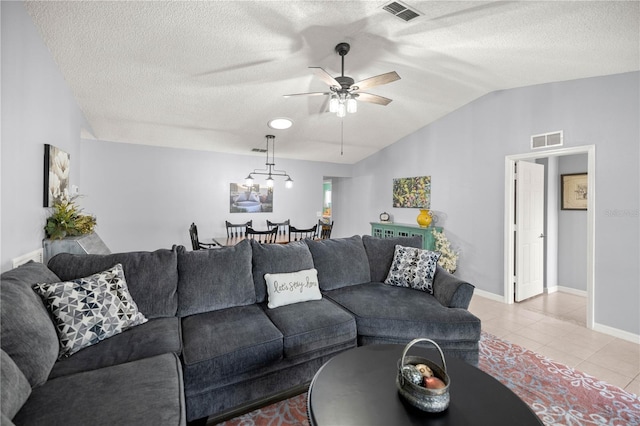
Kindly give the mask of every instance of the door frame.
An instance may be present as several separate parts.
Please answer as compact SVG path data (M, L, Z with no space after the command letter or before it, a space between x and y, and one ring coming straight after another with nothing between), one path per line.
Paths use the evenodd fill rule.
M513 248L515 243L514 232L514 221L515 181L514 166L516 161L581 154L587 154L588 189L589 193L587 204L587 293L586 326L590 329L594 329L594 318L595 268L595 201L596 197L595 174L595 144L582 146L521 154L509 155L505 157L504 241L504 304L514 304L514 285L513 281L514 273L514 262L515 256Z

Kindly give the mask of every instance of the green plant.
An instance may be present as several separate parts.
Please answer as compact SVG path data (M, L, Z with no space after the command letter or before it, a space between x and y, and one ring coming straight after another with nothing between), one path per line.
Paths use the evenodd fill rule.
M76 205L76 200L79 196L75 196L70 198L64 198L54 203L51 216L48 217L44 228L47 237L51 239L61 239L70 236L75 236L92 233L96 225L96 218L93 216L81 214L82 210Z

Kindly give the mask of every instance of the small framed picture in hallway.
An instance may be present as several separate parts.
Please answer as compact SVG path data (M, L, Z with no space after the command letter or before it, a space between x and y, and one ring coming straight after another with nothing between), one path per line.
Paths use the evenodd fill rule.
M587 173L578 173L574 174L565 174L561 175L561 210L587 210L587 199L588 194L587 181Z

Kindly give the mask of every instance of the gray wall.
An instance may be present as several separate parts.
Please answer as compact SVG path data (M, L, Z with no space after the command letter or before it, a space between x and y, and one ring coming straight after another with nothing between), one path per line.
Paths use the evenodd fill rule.
M275 178L274 195L274 211L270 213L230 213L229 198L231 181L242 183L250 170L264 168L265 157L235 155L97 141L83 140L80 160L83 185L79 191L89 195L81 201L88 211L96 215L98 223L97 231L112 251L151 250L176 244L191 246L188 233L189 224L196 222L201 238L226 235L225 219L237 224L252 219L255 229L266 229L266 219L278 222L288 219L299 228L310 227L317 223L317 212L322 212L323 192L323 179L326 174L334 176L347 176L351 167L337 164L276 159L277 168L286 170L295 182L293 188L285 189L283 178ZM341 226L338 220L334 233L339 236ZM265 182L256 176L256 183Z
M43 207L44 144L52 144L71 154L70 180L72 184L80 184L78 161L80 146L80 129L87 124L63 78L21 2L2 2L1 4L1 68L2 101L1 158L2 171L1 194L2 207L1 228L1 267L3 271L10 268L12 258L42 247L43 229L49 211Z
M640 191L638 102L640 72L625 74L534 86L490 93L410 135L378 153L350 167L324 163L277 160L278 166L290 172L297 183L292 193L277 187L274 219L305 220L321 209L323 176L333 177L333 208L336 236L370 233L370 224L383 210L392 214L396 222L415 223L417 209L392 209L391 188L393 177L432 175L432 207L453 244L461 253L458 274L484 291L501 295L503 290L504 156L530 152L529 135L563 129L566 146L596 145L596 234L595 323L639 335L640 329L639 303L640 299L640 221L638 215ZM218 234L228 213L228 183L243 178L247 170L262 166L261 158L119 144L101 141L80 141L80 130L85 124L79 109L21 3L2 2L2 270L8 269L11 258L40 247L47 210L41 207L43 144L50 143L69 151L72 157L72 183L79 185L85 210L98 216L98 232L113 250L150 249L188 242L187 227L193 220L200 225L202 234Z
M559 233L558 248L558 286L587 292L586 281L587 268L586 264L587 246L587 212L582 210L559 210L558 217L558 229ZM574 173L587 173L587 154L558 157L558 175L556 181L560 186L560 175Z
M639 170L640 146L639 109L640 72L616 75L547 84L490 93L440 119L355 165L351 188L352 228L355 233L370 232L369 221L377 220L379 212L387 211L393 215L396 222L415 223L417 209L393 209L391 199L391 184L394 177L432 175L432 207L438 214L453 245L461 251L458 274L482 290L499 295L503 292L504 156L531 152L530 135L564 129L564 147L596 145L595 323L636 334L640 334L640 265L640 222L639 217L640 179Z

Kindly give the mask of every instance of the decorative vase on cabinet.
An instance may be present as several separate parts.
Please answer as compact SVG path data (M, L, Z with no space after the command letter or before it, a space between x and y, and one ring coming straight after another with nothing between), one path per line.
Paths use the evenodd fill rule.
M440 233L442 231L442 227L423 227L413 224L391 223L371 222L371 235L375 237L384 238L402 237L421 236L422 238L422 248L428 250L435 251L435 239L432 233L433 228Z
M420 209L420 213L417 217L417 222L420 227L425 228L429 227L432 221L432 216L430 210L426 209Z

